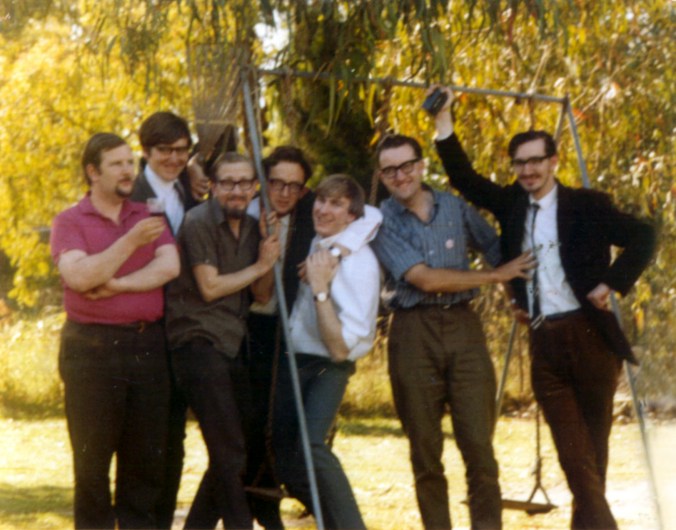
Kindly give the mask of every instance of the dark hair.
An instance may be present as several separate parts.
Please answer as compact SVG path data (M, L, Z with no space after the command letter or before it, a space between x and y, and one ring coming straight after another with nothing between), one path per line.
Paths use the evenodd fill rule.
M363 189L353 178L348 175L342 174L333 174L323 179L318 185L315 191L317 198L344 197L350 201L348 212L358 218L364 216L365 194Z
M423 157L422 148L418 141L411 137L399 134L391 134L382 138L376 147L375 156L376 164L378 164L381 153L386 150L400 147L408 144L413 150L416 157L421 158Z
M118 135L111 133L97 133L90 138L86 144L82 156L82 166L87 183L91 185L91 180L87 172L87 165L93 165L99 171L103 153L127 144L127 142Z
M207 171L207 176L212 182L216 182L219 168L224 165L238 163L248 163L253 169L253 164L250 158L239 153L230 151L221 154L216 158Z
M296 163L301 166L304 174L304 182L306 182L312 177L312 169L310 164L307 160L302 150L296 147L287 145L275 148L272 153L262 160L266 178L269 178L270 171L273 167L282 162Z
M148 151L153 147L162 144L171 144L183 138L188 139L188 146L192 146L192 141L189 128L186 120L170 112L162 111L153 114L143 121L139 130L139 136L141 145L144 150Z
M545 148L545 155L549 157L556 155L556 144L553 137L547 132L543 130L529 130L516 134L510 141L508 147L508 154L510 158L514 158L516 152L519 146L525 143L540 139L544 140Z

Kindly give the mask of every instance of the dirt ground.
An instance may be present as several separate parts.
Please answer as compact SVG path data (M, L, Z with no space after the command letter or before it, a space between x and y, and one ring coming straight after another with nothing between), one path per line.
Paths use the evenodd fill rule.
M400 530L421 528L416 502L406 440L398 430L398 423L393 420L376 426L367 423L346 426L336 439L335 450L347 471L368 528ZM676 530L676 423L648 424L648 433L660 500L659 504L655 502L638 423L615 424L611 438L611 450L607 496L620 527L624 530L660 530L657 514L658 508L662 514L661 530ZM502 419L498 426L495 446L501 469L501 485L504 499L527 500L534 487L534 466L535 422L531 419ZM542 426L542 484L552 504L558 506L549 513L530 516L522 511L507 509L503 511L504 528L519 530L555 530L569 528L571 496L559 467L548 429ZM448 476L454 530L469 529L470 524L465 503L464 468L452 438L449 434L445 443L444 462ZM194 482L184 479L179 501L180 505L174 529L180 529L192 495L206 463L198 443L192 443L186 467ZM294 500L283 500L283 516L287 528L315 529L313 518L299 518L302 509ZM539 490L533 500L540 503L547 502ZM199 438L197 429L189 434Z
M25 421L0 420L0 529L72 528L72 481L71 458L65 420ZM334 447L348 474L367 525L372 530L404 530L421 528L415 497L406 441L395 419L343 421ZM638 425L618 423L613 427L607 495L622 530L659 530L659 526ZM503 498L526 500L533 487L534 442L535 424L531 419L502 419L496 431L495 446L500 467ZM558 465L547 429L543 429L542 446L543 465L542 483L551 501L558 507L546 514L530 516L520 511L504 510L504 529L533 529L552 530L569 528L570 495ZM676 530L676 423L649 423L648 432L662 511L662 530ZM175 528L180 528L207 462L206 455L197 424L189 423L186 459ZM464 468L449 431L446 438L444 458L451 499L451 510L455 529L469 529L468 509L465 505ZM288 528L315 529L312 517L300 518L301 507L289 498L282 503L284 520ZM545 499L538 493L534 499L541 502Z

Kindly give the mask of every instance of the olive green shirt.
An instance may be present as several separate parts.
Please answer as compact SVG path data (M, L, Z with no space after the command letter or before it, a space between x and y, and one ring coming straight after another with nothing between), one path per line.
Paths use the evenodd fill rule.
M241 221L239 240L235 238L219 203L214 197L188 212L178 235L178 241L181 253L181 274L169 286L167 294L166 325L170 349L176 349L196 338L202 338L211 342L215 348L230 357L234 357L238 354L242 340L246 333L246 320L252 299L249 287L210 302L205 302L199 291L193 272L195 266L203 264L216 267L219 275L234 273L251 265L257 261L260 238L257 220L246 215Z

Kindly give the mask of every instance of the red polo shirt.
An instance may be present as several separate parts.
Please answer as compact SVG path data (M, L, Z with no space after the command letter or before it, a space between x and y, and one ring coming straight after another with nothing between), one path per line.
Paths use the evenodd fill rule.
M63 253L72 250L81 250L90 255L102 252L130 230L135 224L149 215L145 204L132 202L127 200L123 204L118 224L103 216L93 207L89 194L76 205L59 214L54 220L51 235L51 253L56 264ZM64 284L64 304L68 319L81 323L92 323L118 325L144 321L155 321L163 317L164 305L164 292L162 287L143 292L127 292L96 300L89 300L80 293L74 291ZM160 237L152 243L138 248L118 270L114 277L121 277L144 267L154 259L156 249L163 245L175 243L168 226Z

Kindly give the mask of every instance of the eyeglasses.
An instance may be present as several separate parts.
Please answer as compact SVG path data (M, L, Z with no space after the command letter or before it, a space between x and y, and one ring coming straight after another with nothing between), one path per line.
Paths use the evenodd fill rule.
M218 180L215 184L222 190L228 192L233 191L237 186L242 191L250 191L254 186L256 179L240 180L236 181L228 179Z
M390 166L383 168L379 170L380 175L385 179L388 180L394 179L399 171L407 175L411 174L415 168L415 164L421 160L420 158L416 158L405 162L397 166Z
M162 155L165 156L170 156L171 154L175 154L180 156L184 156L189 154L190 148L189 146L182 146L174 147L166 145L157 145L153 147Z
M299 194L305 185L295 182L286 182L280 179L273 179L268 179L268 184L271 190L278 193L282 193L287 188L290 194Z
M536 156L525 159L514 159L510 162L513 168L518 171L524 168L528 165L538 166L543 162L552 157L549 155L545 155L543 156Z

